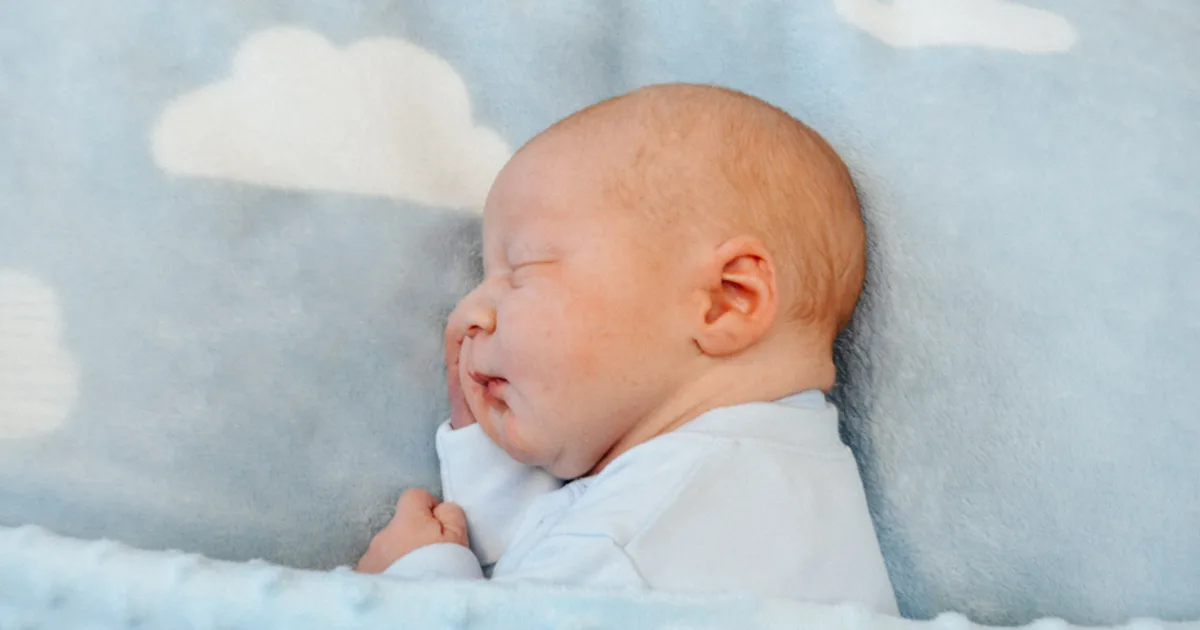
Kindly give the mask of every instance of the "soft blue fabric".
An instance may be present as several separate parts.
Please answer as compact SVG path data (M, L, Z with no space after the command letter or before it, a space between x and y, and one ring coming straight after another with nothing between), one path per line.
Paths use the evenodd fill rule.
M224 0L180 2L0 2L0 525L33 523L70 536L113 538L146 549L178 548L233 562L255 558L315 570L350 562L362 551L403 486L437 487L432 432L446 411L440 361L440 320L477 273L476 208L487 181L509 152L558 116L638 85L671 80L718 82L748 91L789 109L824 133L856 171L872 234L870 288L841 354L846 435L857 450L902 611L922 618L953 609L987 623L1017 623L1052 614L1080 623L1118 623L1132 616L1200 618L1200 387L1200 177L1200 4L1183 0L1047 0L1030 6L1004 0L616 1L547 2ZM79 578L83 590L155 578L140 556L74 574L73 547L39 541L47 557L5 554L0 580ZM394 591L402 621L423 619L459 590L434 586ZM580 602L527 589L526 614L556 614ZM194 591L187 609L213 615L239 601L224 592ZM36 616L53 601L6 587L3 602ZM232 585L257 575L222 566ZM705 610L723 620L740 609L713 604ZM654 606L630 598L630 612Z
M232 564L183 554L139 551L108 542L83 543L54 537L36 527L0 532L0 628L31 630L129 630L153 628L187 628L197 630L326 630L331 628L390 629L394 628L500 630L531 628L758 629L823 628L833 630L984 630L957 613L947 613L932 621L920 622L869 613L858 606L832 606L731 596L688 597L641 591L583 590L549 586L498 586L483 582L402 583L339 570L332 572L299 571L262 563ZM1131 630L1200 630L1200 622L1168 623L1136 619L1121 627ZM1077 630L1058 619L1043 619L1028 630Z

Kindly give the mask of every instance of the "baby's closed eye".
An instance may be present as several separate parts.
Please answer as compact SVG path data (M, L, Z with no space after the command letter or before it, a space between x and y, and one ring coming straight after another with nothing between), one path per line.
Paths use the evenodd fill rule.
M535 278L542 273L553 261L546 260L544 261L536 261L524 262L513 265L509 274L511 283L516 286Z

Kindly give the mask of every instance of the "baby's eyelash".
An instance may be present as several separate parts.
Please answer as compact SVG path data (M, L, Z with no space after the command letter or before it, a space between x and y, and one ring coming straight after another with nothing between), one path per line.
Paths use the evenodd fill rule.
M532 265L528 263L522 263L524 264L513 265L510 269L509 274L514 275L518 273L518 272L527 271Z
M510 269L514 271L518 269L548 264L553 261L545 260L535 260L533 261L526 261L510 265Z
M514 276L518 274L518 272L525 271L548 264L553 261L530 261L512 265L511 264L507 274L509 277L511 283ZM524 276L529 274L520 274Z

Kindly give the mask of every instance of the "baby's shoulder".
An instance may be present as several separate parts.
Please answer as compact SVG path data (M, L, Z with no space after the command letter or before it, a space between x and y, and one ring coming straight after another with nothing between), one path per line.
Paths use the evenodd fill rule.
M597 476L577 482L578 497L557 529L564 533L604 535L623 547L665 521L675 522L695 514L704 521L729 510L743 510L761 514L764 502L778 504L782 494L806 503L804 495L822 495L861 484L853 458L848 451L813 452L770 440L678 431L640 445L619 458Z
M723 440L701 435L669 434L638 446L617 458L599 474L570 484L563 490L573 491L578 495L556 529L561 533L610 536L618 545L626 542L647 526L663 508L674 500L705 468L721 458L728 447Z
M890 593L855 458L838 437L836 419L831 410L780 410L768 404L719 415L633 448L598 475L572 485L577 497L556 528L563 533L607 537L617 545L647 583L655 588L701 591L749 590L811 600L837 599L845 593ZM828 573L831 566L840 567L834 576Z

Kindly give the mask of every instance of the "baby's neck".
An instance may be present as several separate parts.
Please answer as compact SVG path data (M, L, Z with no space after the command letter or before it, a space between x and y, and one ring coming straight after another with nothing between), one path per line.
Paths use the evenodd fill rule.
M813 389L828 391L834 385L835 371L830 351L792 353L775 350L704 362L695 375L616 443L588 474L597 474L619 455L642 443L675 430L710 410L746 403L777 400L790 394Z

